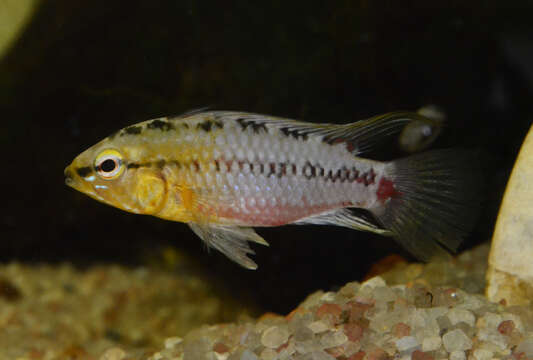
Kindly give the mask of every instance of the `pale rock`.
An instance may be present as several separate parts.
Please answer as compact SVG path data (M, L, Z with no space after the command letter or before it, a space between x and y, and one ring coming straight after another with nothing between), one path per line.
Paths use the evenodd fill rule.
M278 354L274 349L266 348L261 352L260 357L260 359L263 360L274 360L277 358Z
M439 349L433 352L434 359L443 360L448 360L449 356L448 352L442 347L439 348Z
M444 315L445 314L449 311L448 310L446 307L441 306L439 307L434 307L430 308L422 309L428 318L432 320Z
M349 341L343 345L345 355L348 357L360 351L361 347L361 343L360 341L354 342Z
M473 355L476 360L491 360L493 355L493 352L490 351L485 349L477 349L473 351Z
M502 349L497 345L490 342L483 342L485 341L479 342L479 340L476 346L476 349L482 349L487 350L493 353L498 353L498 357L500 355L506 355L510 354L511 350L512 349L506 348L507 349Z
M309 309L314 306L317 306L319 303L321 298L324 294L324 292L320 290L312 294L307 297L299 306L305 309Z
M525 339L516 347L515 353L519 353L523 352L528 358L533 357L533 338L529 337Z
M305 341L296 343L295 345L295 349L298 353L302 354L306 354L311 353L315 351L322 350L321 345L318 341L310 340L309 341Z
M338 330L326 333L321 337L320 341L324 348L330 348L334 347L339 346L345 343L348 339L344 332L339 330L337 331Z
M460 309L464 309L473 311L477 309L478 309L486 304L486 300L483 296L475 294L470 294L466 297L462 292L460 296L465 301L459 302L456 306L456 308Z
M388 302L396 300L396 295L392 289L386 286L378 286L374 288L374 298L379 301L382 302Z
M293 341L289 341L287 346L282 348L281 350L278 354L278 358L281 360L287 359L288 358L293 355L296 351L295 343Z
M335 360L335 358L325 352L321 350L317 351L315 351L306 355L303 359L308 360Z
M180 344L183 340L182 338L178 337L171 337L166 339L165 338L164 345L166 349L171 349L175 347L176 345Z
M449 360L466 360L466 355L464 351L454 351L450 353Z
M302 326L292 331L294 332L293 333L293 337L294 341L300 342L305 341L312 340L314 336L314 332L308 327L310 326ZM290 325L289 328L290 330Z
M264 331L261 337L261 343L266 347L273 348L277 348L287 342L290 334L286 326L272 326Z
M408 316L407 325L409 325L411 329L411 334L415 336L420 344L424 338L434 336L438 336L440 332L440 328L437 322L433 317L439 313L435 312L430 312L424 311L427 309L409 309Z
M444 347L448 352L468 350L472 348L472 341L463 331L459 329L455 329L446 333L442 338Z
M398 295L401 296L403 296L407 287L405 284L396 284L398 285L393 285L389 287Z
M380 276L376 276L366 281L361 284L362 287L368 287L372 289L376 288L377 287L384 287L386 286L386 282Z
M339 293L346 297L346 298L350 298L354 296L359 289L360 288L360 284L357 282L350 282L348 283L340 289Z
M470 326L472 327L475 326L475 320L476 320L474 315L470 310L453 308L448 311L446 315L449 319L452 325L456 325L460 322L464 322Z
M520 305L531 304L531 294L533 274L533 267L530 262L533 255L533 207L533 188L531 180L533 173L533 128L530 129L523 143L508 181L499 212L494 231L489 258L487 275L488 285L486 291L487 296L490 301L497 302L502 299L506 299L508 305Z
M126 355L125 351L120 348L116 347L109 349L105 351L99 359L100 360L120 360L125 359Z
M244 331L241 335L239 340L239 344L248 347L252 346L260 342L260 338L261 334L253 330L253 326L251 329Z
M398 350L398 351L402 352L412 350L410 351L414 351L416 347L419 347L419 343L417 339L413 336L405 336L395 341L396 346Z
M449 330L453 326L451 321L450 320L447 316L440 316L436 319L440 329L440 332L443 333Z
M219 353L214 351L210 351L207 355L207 360L227 360L230 354L231 353L225 352L227 353Z
M312 332L316 334L324 332L328 330L329 330L329 326L324 322L319 320L309 324L308 327Z
M241 355L240 360L258 360L258 358L254 353L247 349L246 350L245 349Z
M434 351L440 348L442 344L442 340L440 336L431 336L423 339L422 346L422 351L425 352Z
M497 328L502 321L503 319L501 315L493 313L488 312L478 319L478 323L477 326L480 327L485 327L493 329L497 329Z
M297 331L300 327L305 327L311 323L315 319L313 314L309 312L305 312L304 314L299 313L295 313L294 315L288 324L287 324L291 333Z
M492 313L486 313L485 315L478 319L476 326L479 329L476 335L478 339L482 341L491 343L497 346L500 350L504 350L507 346L508 338L502 334L498 332L497 328L503 319L501 315Z
M162 354L160 352L156 352L156 353L152 355L149 359L150 360L162 360L164 358Z
M257 322L254 328L256 332L261 333L262 333L272 325L264 322Z
M405 311L394 311L390 312L384 311L369 317L370 322L369 324L369 328L375 331L381 332L385 332L389 331L398 323L407 321L407 317Z
M326 292L320 297L320 301L324 302L331 303L335 301L336 293L334 292Z

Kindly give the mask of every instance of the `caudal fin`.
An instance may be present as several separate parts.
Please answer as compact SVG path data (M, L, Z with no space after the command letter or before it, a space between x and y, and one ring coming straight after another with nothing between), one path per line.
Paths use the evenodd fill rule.
M472 229L476 219L480 203L479 192L480 183L478 179L479 173L475 154L467 151L450 149L431 151L391 162L387 170L388 174L382 181L378 196L383 205L372 211L386 229L391 231L396 239L417 258L427 261L436 256L441 256L447 253L444 248L455 252L466 234Z

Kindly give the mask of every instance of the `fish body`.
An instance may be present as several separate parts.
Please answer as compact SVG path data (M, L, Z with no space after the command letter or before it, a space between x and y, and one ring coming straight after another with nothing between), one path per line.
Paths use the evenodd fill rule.
M438 243L454 250L464 232L463 220L454 212L465 204L449 206L463 193L461 176L455 174L453 152L443 151L392 162L373 161L359 156L402 129L405 125L422 119L420 114L400 112L388 114L346 125L316 124L250 113L223 111L202 111L171 118L158 118L127 127L104 139L81 154L65 169L66 184L100 201L133 213L153 215L164 219L186 223L209 245L245 267L252 269L258 267L247 255L253 253L247 241L268 245L251 227L276 226L288 224L332 224L394 236L416 255L426 259L442 250ZM426 229L432 223L425 211L434 207L452 226L435 224L436 238L422 239L413 232L417 228ZM368 216L352 213L351 209L363 209L369 212ZM442 188L440 194L435 187L435 182Z

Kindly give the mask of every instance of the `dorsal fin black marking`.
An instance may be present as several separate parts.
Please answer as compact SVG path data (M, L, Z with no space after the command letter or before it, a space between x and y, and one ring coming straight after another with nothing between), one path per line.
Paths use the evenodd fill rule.
M333 145L339 143L346 143L347 149L355 155L371 150L377 145L384 142L391 136L398 134L408 123L425 119L422 115L412 112L394 112L388 113L352 123L342 125L325 123L312 123L288 119L250 113L223 111L207 112L213 115L216 119L236 121L241 127L245 128L252 125L256 128L265 127L272 128L276 128L285 136L304 141L311 136L321 138L323 142Z

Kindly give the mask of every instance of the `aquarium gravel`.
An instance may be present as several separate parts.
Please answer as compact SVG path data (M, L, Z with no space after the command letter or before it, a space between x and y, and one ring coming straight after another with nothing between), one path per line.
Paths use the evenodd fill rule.
M481 294L470 294L458 288L446 286L430 287L415 283L388 286L381 277L374 277L361 284L356 282L349 283L336 292L315 292L287 316L265 315L256 322L205 326L188 334L182 341L174 341L165 348L151 356L152 360L188 359L201 360L274 360L278 359L311 360L350 360L411 359L420 360L443 359L462 359L485 360L509 357L516 359L525 359L533 356L532 310L524 307L507 307L503 304L490 303Z
M135 360L139 359L162 360L315 360L456 359L488 360L502 358L519 360L533 357L533 310L527 307L506 306L505 301L491 303L482 295L488 247L482 246L447 262L425 264L409 264L401 260L385 261L391 270L362 282L351 282L335 291L316 291L286 316L268 313L257 319L226 323L241 307L207 290L209 286L193 276L172 274L144 269L130 269L114 266L100 266L83 272L66 265L56 267L9 265L0 268L0 359L30 360L37 359ZM468 287L470 291L459 288L458 284Z
M233 321L249 308L244 303L238 303L189 268L181 267L179 273L141 267L133 269L120 266L107 265L97 266L81 271L69 265L25 265L15 263L8 265L0 266L0 360L77 359L118 359L122 353L135 354L135 358L143 358L164 344L173 344L167 337L184 335L190 330L203 324Z

